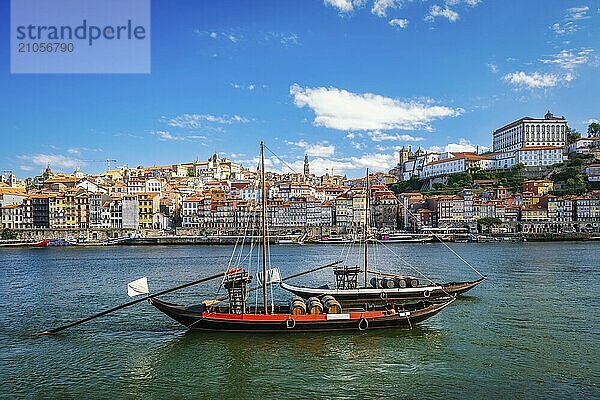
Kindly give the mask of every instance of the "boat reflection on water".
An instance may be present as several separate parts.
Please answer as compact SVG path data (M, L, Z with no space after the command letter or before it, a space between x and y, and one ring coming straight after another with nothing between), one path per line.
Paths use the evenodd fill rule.
M335 388L346 396L360 396L360 391L364 389L364 368L369 368L370 372L390 373L408 376L419 370L427 370L429 363L416 348L426 345L434 352L443 347L446 333L442 330L424 326L416 326L411 330L398 329L394 330L371 331L367 334L341 333L334 335L323 333L300 333L293 335L257 334L249 338L247 334L233 333L200 333L181 330L173 331L173 336L162 338L161 344L152 357L139 359L136 367L128 373L141 375L135 380L135 394L157 393L157 387L150 388L151 377L160 377L160 392L169 393L168 385L184 388L190 385L188 377L202 375L202 398L247 398L251 395L266 395L270 398L277 397L316 397L325 395ZM326 386L313 381L317 377L326 381Z

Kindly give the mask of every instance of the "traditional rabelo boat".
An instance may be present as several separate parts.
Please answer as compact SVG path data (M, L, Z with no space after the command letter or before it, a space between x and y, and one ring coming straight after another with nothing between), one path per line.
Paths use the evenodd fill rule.
M385 241L379 240L369 231L370 223L370 189L369 174L367 169L365 189L365 228L363 233L364 253L364 272L356 265L340 265L333 267L335 278L335 287L331 288L327 285L316 287L304 287L292 285L285 282L280 283L282 288L294 294L305 298L312 297L333 296L343 304L380 303L396 301L426 300L435 298L460 295L475 287L487 278L483 275L440 240L445 246L478 274L479 278L471 281L436 283L421 273L422 279L412 276L373 271L368 269L369 261L369 244L380 244L387 248ZM361 288L358 284L358 275L362 272L364 279L364 284Z
M262 251L262 272L257 273L257 289L262 289L262 306L258 305L258 297L255 306L248 305L249 285L253 278L247 270L237 266L229 266L223 277L222 285L227 291L228 305L221 306L222 302L218 299L188 306L169 303L158 299L154 296L149 297L148 301L159 310L185 326L190 330L228 332L279 332L350 331L374 329L410 327L438 313L453 301L454 297L421 300L409 303L395 303L390 301L385 304L345 307L333 296L324 296L305 298L295 296L290 304L282 305L274 305L272 290L274 284L281 281L278 270L267 270L268 241L267 236L267 195L264 162L265 145L261 142L260 184L262 190L261 203ZM271 305L268 301L268 288L271 288Z
M393 276L381 278L373 277L370 281L377 280L368 287L358 287L352 284L348 285L350 279L346 278L340 279L341 276L356 274L353 266L341 266L334 269L336 280L336 288L331 288L327 285L315 288L297 286L281 282L281 287L290 292L302 297L324 296L328 295L333 296L343 304L368 302L366 303L427 299L450 296L459 295L464 293L481 283L486 278L482 277L476 280L463 282L451 282L440 284L415 285L414 287L408 287L405 281L415 281L414 277Z

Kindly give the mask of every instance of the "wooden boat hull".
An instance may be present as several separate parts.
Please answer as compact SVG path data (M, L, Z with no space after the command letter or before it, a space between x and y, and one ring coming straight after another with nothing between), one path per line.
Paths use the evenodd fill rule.
M420 302L401 306L387 310L359 311L353 311L341 314L292 315L288 313L266 315L262 314L230 314L223 312L209 312L202 305L192 306L185 306L168 303L151 297L148 302L165 314L193 331L244 332L285 333L310 332L345 331L359 331L390 328L408 328L435 315L452 302L455 298L449 298L439 302Z
M486 277L482 277L474 281L460 282L451 282L442 284L444 291L452 295L459 295L464 293L470 290L478 285L486 279Z
M406 301L428 299L458 295L464 293L480 284L485 278L483 277L477 280L465 282L453 282L437 285L423 286L412 288L368 288L346 289L315 288L299 287L287 284L284 282L280 283L282 288L304 298L315 296L318 297L326 295L331 295L342 304L360 303L364 302L369 303L377 303L395 301Z

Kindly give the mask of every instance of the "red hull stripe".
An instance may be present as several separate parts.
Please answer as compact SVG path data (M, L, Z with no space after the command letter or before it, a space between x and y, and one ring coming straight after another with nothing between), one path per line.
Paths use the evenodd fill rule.
M270 314L266 315L262 314L238 314L216 313L204 312L202 318L217 320L255 321L279 321L284 322L289 319L292 319L296 321L327 321L327 314L310 314L302 315L280 314ZM350 320L359 320L363 318L377 318L396 314L395 313L382 311L369 311L367 312L350 312Z

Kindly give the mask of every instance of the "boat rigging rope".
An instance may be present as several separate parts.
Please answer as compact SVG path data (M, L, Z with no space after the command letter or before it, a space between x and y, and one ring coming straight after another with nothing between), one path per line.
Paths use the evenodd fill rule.
M448 244L441 240L438 236L434 234L435 237L449 250L462 261L474 271L483 278L487 277L486 276L482 274L474 267L449 246L448 245Z
M281 158L265 144L264 147L284 165L290 169L293 172L297 174L298 174L298 172Z
M440 286L442 291L448 295L449 296L454 296L449 293L440 285L421 272L421 271L406 261L404 258L380 241L378 241L381 245L393 254L397 256L404 264L415 271L426 280L430 282L432 284L436 286Z
M419 275L432 284L436 285L436 283L427 276L424 274L417 268L412 265L401 256L397 253L391 248L386 245L382 242L378 240L379 243L385 248L397 257L408 267L412 269L419 274Z
M462 257L446 243L434 232L432 232L432 235L449 250L458 258L464 263L468 266L482 278L486 278L486 277L467 261ZM405 209L406 212L414 219L417 224L420 224L420 222L416 216L409 209Z

